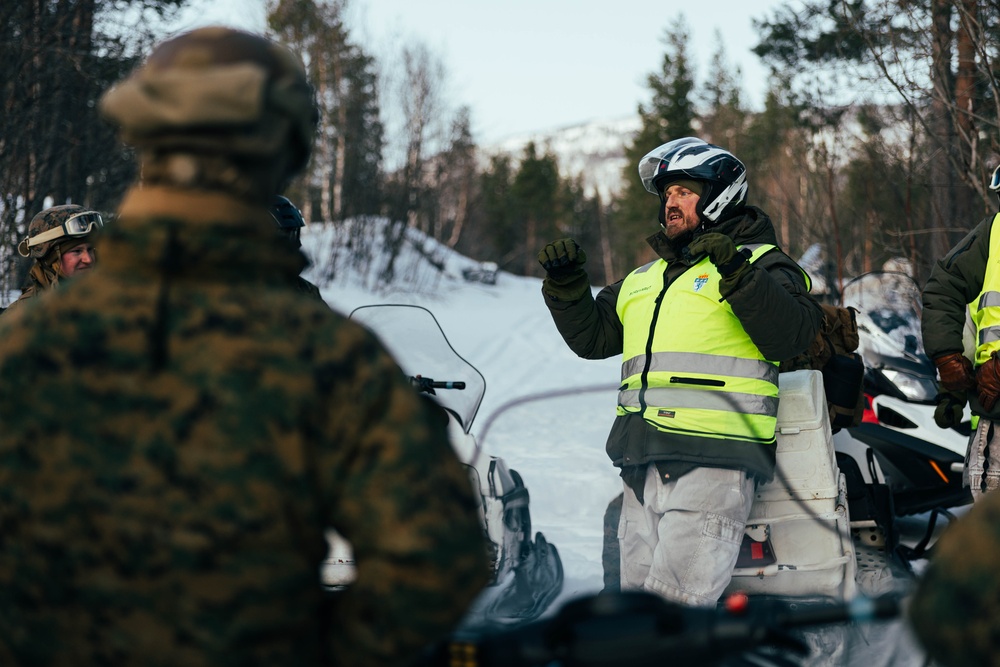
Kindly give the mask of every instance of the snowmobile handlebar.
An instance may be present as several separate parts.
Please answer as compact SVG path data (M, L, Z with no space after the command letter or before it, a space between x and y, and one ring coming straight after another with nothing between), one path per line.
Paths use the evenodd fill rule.
M435 394L435 389L449 389L464 390L467 384L463 381L438 381L418 375L410 377L411 384L417 388L419 392Z
M645 667L652 664L712 665L732 655L764 647L805 655L809 646L788 632L797 628L857 621L863 622L896 617L900 612L899 597L858 598L848 602L791 601L787 599L751 598L740 593L729 596L717 609L682 607L645 592L599 593L567 602L554 617L504 630L469 630L456 635L421 666L458 665L465 667L541 667L549 664L564 667Z

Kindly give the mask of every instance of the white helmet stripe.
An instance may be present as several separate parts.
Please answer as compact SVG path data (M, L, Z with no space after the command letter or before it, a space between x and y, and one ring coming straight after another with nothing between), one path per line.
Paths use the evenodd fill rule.
M710 205L703 210L703 215L710 220L714 222L722 211L732 200L744 198L748 189L745 172L740 174L736 180L714 198Z
M706 163L719 156L728 156L730 153L718 147L712 147L707 150L701 149L708 144L701 144L695 152L682 151L669 162L668 167L668 171L691 169Z

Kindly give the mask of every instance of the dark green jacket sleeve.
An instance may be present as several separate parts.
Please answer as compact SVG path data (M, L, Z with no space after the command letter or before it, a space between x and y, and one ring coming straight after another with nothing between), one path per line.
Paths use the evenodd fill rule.
M922 293L922 334L925 351L931 359L947 353L964 351L963 339L969 303L975 300L982 290L989 251L990 235L993 220L992 216L980 223L947 254L936 262Z
M619 281L602 289L595 298L589 290L580 300L570 303L551 300L543 293L543 297L558 330L570 349L579 356L586 359L605 359L621 353L623 348L623 334L622 325L616 311L616 304L622 282Z
M728 295L727 300L753 342L767 359L778 361L792 358L806 350L819 331L823 315L819 304L810 296L801 268L780 250L775 249L758 258L748 275L734 291Z

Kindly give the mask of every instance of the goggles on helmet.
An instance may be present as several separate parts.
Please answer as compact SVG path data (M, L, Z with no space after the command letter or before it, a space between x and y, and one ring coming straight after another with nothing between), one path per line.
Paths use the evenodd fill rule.
M84 211L71 216L61 225L31 237L27 241L28 248L63 237L84 237L96 228L103 228L103 219L99 213L91 211Z
M992 172L991 180L989 185L989 189L1000 194L1000 165Z

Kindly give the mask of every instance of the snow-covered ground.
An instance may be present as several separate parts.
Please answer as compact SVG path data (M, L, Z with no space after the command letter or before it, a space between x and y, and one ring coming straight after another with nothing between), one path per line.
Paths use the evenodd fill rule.
M540 280L500 272L494 285L465 281L461 271L479 264L423 239L417 239L445 270L441 273L431 270L417 256L405 253L399 262L400 274L408 276L389 290L368 289L378 262L369 263L369 275L363 276L341 270L333 282L321 285L323 296L332 307L346 314L358 306L385 303L420 304L433 312L455 350L482 373L487 382L486 395L472 430L487 453L500 456L521 473L531 496L530 508L533 527L558 548L565 570L564 590L551 609L574 597L599 591L603 585L601 560L604 512L609 501L621 491L621 483L603 448L614 415L620 358L586 362L569 351L554 327L540 292ZM924 658L901 621L852 627L832 636L822 635L814 644L814 664L859 665L924 665ZM345 231L312 224L303 236L304 248L315 264L305 275L319 284L328 273L335 236ZM904 538L918 539L926 522L918 516L903 523ZM335 264L344 267L342 256Z
M604 511L609 501L621 491L621 480L604 451L604 443L614 415L620 360L588 361L579 359L566 346L553 325L540 293L540 280L500 272L495 285L464 281L460 269L477 265L472 260L437 249L446 260L445 273L430 281L424 271L405 264L402 273L411 277L387 293L376 293L359 285L356 276L342 276L322 289L323 296L332 307L346 314L358 306L384 303L424 305L434 314L455 350L486 377L486 394L472 429L486 452L501 457L522 476L530 494L532 523L561 553L565 571L563 598L600 590L603 585L601 559ZM545 396L587 386L601 388L558 399L543 398L505 410L504 403L531 395ZM334 230L309 227L303 239L308 255L316 248L329 248L329 241L320 239ZM323 259L314 255L314 266L305 277L322 275Z

